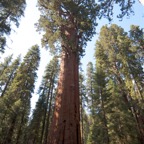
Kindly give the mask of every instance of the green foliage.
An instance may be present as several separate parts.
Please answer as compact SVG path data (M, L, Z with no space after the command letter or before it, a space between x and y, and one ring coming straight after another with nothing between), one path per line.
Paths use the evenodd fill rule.
M89 130L89 123L88 116L85 109L86 108L86 104L88 101L88 99L86 95L86 91L85 80L84 74L81 72L80 71L79 78L79 83L80 95L79 93L80 97L80 111L81 115L80 115L81 131L81 135L82 143L85 144L87 143L88 136Z
M59 68L58 63L58 61L56 57L54 57L46 67L44 75L42 81L41 86L40 84L38 95L39 93L39 98L36 104L36 106L33 112L33 114L29 125L27 129L28 129L27 140L28 143L39 144L39 143L44 144L42 143L47 143L47 139L49 128L49 124L51 123L51 119L54 99L55 95L55 89L57 78Z
M132 143L136 144L144 142L143 124L141 120L143 119L143 76L144 74L142 66L143 61L142 54L140 54L143 42L143 34L141 29L137 26L132 26L128 34L122 28L114 24L109 27L107 25L102 27L100 34L99 39L96 43L96 51L95 55L96 59L96 73L94 77L94 102L95 102L93 106L95 114L92 120L92 124L90 130L89 139L89 143L107 144L110 143Z
M0 124L1 122L0 131L0 142L4 144L9 143L14 144L12 143L19 144L23 143L24 138L24 134L25 128L27 124L30 110L30 99L34 90L34 83L37 76L36 71L38 67L40 58L39 55L39 49L37 45L31 48L28 52L24 58L24 60L21 64L16 73L16 75L11 83L8 90L1 99L0 104L0 110L1 108L0 115Z
M115 0L112 1L106 0L105 1L99 0L97 2L94 0L79 0L81 1L73 0L51 0L47 1L43 0L38 0L38 2L39 8L41 12L41 16L39 20L38 26L38 30L44 32L43 39L42 37L42 42L43 46L50 47L51 52L54 52L62 50L58 48L62 47L64 50L69 49L71 49L66 46L71 46L72 50L79 52L80 55L83 55L84 50L84 46L86 46L87 41L91 40L92 37L95 33L95 29L97 24L96 19L99 18L105 17L109 19L110 20L112 20L113 12L113 8L115 4L119 5L121 13L117 16L120 18L124 17L126 15L130 15L133 11L132 12L132 7L135 2L135 0L126 1L124 0L119 1Z
M105 17L106 18L111 21L113 18L113 13L114 15L113 10L115 5L118 5L119 10L120 8L121 13L116 16L121 19L125 16L128 16L134 13L133 10L133 5L135 2L135 0L128 0L130 1L124 0L98 0L99 4L99 10L100 10L99 14L99 18Z
M92 110L90 115L91 121L90 133L89 134L88 143L92 143L105 144L109 142L109 138L108 131L106 115L107 105L109 96L108 92L106 88L106 82L105 80L106 76L102 69L100 65L96 64L96 71L93 75L92 80L93 78L93 104L91 108Z
M42 41L43 45L48 46L50 47L52 51L56 51L54 49L66 44L67 46L69 45L72 47L73 51L79 51L81 55L83 51L82 47L85 46L87 41L90 40L95 32L96 20L96 11L97 13L96 5L94 0L84 0L80 1L70 0L60 0L62 1L56 0L50 0L48 1L40 0L38 1L40 12L41 10L41 17L40 17L38 26L39 30L43 31L44 33ZM60 49L56 49L59 50L60 52ZM66 47L66 48L70 49L67 47Z
M87 74L86 88L88 100L88 106L90 109L92 115L94 115L94 72L95 74L94 68L92 62L89 62L87 65L87 71L86 76Z
M4 48L6 45L6 38L4 36L0 36L0 52L3 53L4 53L5 48Z
M24 16L24 11L26 3L25 4L25 0L0 0L0 11L1 9L0 14L0 52L4 52L5 47L6 43L6 38L5 36L10 34L11 30L11 22L13 22L17 27L19 24L19 19L23 14Z
M4 70L0 77L0 88L1 86L0 91L0 96L3 97L5 93L8 89L8 88L10 85L16 74L16 71L20 63L20 57L19 57L14 61L6 68Z
M132 26L128 34L120 27L116 25L109 26L103 26L99 38L96 45L97 47L95 55L97 59L96 64L96 70L91 63L88 64L87 75L87 85L85 88L83 75L80 76L81 116L83 142L93 144L97 143L99 144L118 143L123 144L134 143L132 144L144 143L143 112L143 97L144 93L143 88L143 65L144 59L143 47L144 43L143 32L138 26ZM33 46L28 52L20 66L19 65L19 58L13 62L11 62L12 56L5 59L4 63L0 63L0 92L1 96L0 101L0 144L18 144L27 143L40 144L47 143L48 138L47 138L53 110L53 105L55 98L55 91L58 69L58 62L56 58L51 61L46 68L44 76L38 92L39 98L30 121L28 125L28 118L30 111L30 100L34 91L34 84L37 76L36 71L38 67L40 58L38 46ZM125 1L125 0L117 1L119 0L99 0L96 4L96 0L38 0L38 5L41 12L41 16L37 25L38 30L43 32L42 45L50 48L52 53L64 51L68 54L72 52L82 56L84 53L84 48L86 44L92 37L95 33L97 23L95 19L105 17L112 21L114 4L118 4L120 6L121 14L117 16L120 18L131 13L134 0ZM11 21L17 26L19 25L19 18L23 15L25 7L25 0L0 0L0 52L4 52L4 48L6 44L6 35L9 35L11 31ZM86 114L84 108L87 101L89 105L90 115ZM90 132L88 137L89 130Z
M10 65L12 59L12 55L9 56L5 58L4 57L4 62L1 62L0 65L0 75L2 75L5 69L8 68L9 64Z

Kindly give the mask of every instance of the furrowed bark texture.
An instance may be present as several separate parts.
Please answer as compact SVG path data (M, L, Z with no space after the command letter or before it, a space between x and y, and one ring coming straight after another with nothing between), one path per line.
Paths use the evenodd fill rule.
M80 127L80 120L79 101L79 88L78 59L78 55L75 51L74 53L72 50L68 52L64 51L62 53L60 69L60 72L58 84L58 91L55 104L55 108L53 118L49 135L48 144L81 144Z

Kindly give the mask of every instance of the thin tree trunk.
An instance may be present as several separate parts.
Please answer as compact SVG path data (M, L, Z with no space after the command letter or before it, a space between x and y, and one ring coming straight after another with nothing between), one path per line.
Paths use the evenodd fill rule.
M4 95L11 80L13 75L13 71L11 74L12 75L10 75L8 80L2 92L0 97L2 98Z
M144 142L144 132L142 127L141 129L141 124L139 120L139 118L137 114L136 110L134 106L133 106L129 107L129 108L136 122L137 129L138 133L138 140L140 144L143 144ZM125 95L124 97L127 104L129 103L129 101Z
M127 63L128 66L132 76L132 80L134 80L137 90L138 94L140 98L139 99L143 100L144 99L139 87L136 80L134 75L133 72L133 71L129 65L129 63Z
M83 120L84 122L83 117L83 108L82 95L82 90L81 92L80 99L81 103L80 107L81 113L81 138L82 144L84 144L84 127Z
M62 53L60 69L60 72L58 84L58 91L55 104L55 108L52 122L49 135L49 139L48 144L81 144L80 127L80 116L79 103L80 105L79 98L79 88L78 59L78 55L75 51L74 53L71 49L71 52L67 53L64 50Z
M4 26L3 25L11 14L13 13L11 11L4 17L3 18L0 22L0 27Z
M46 127L44 140L44 144L47 144L48 139L48 135L50 122L51 111L52 107L51 108L52 103L53 93L54 83L53 83L50 96L49 104L48 113Z
M19 140L21 136L22 130L22 128L24 124L25 110L22 114L20 126L18 130L16 140L16 144L19 144Z
M83 109L81 104L81 136L82 144L84 144L84 130L83 117Z
M104 125L106 136L105 134L106 139L103 141L106 142L108 144L109 144L110 140L109 139L108 128L107 123L106 114L105 110L103 96L102 95L102 91L103 90L99 89L101 98L101 103L103 114L104 121Z
M133 101L132 97L130 95L128 99L127 95L123 89L122 91L122 95L124 99L126 104L127 104L128 108L131 112L136 122L138 133L138 142L139 140L140 144L144 144L144 130L141 126L143 125L140 120L141 118L141 116L138 116L137 109L134 105L132 101ZM120 78L118 80L121 86L122 82L123 83Z
M9 129L8 132L8 133L5 140L4 144L11 144L12 140L13 133L15 128L16 123L16 119L17 117L18 116L14 115Z
M133 99L130 94L128 99L128 95L122 87L122 95L124 99L126 104L127 104L128 108L131 112L136 122L138 133L138 140L140 144L144 144L144 127L143 129L144 122L143 124L144 119L142 115L138 115L139 110L133 103ZM124 83L123 80L121 78L118 68L116 66L115 64L115 66L117 75L117 79L121 87Z
M50 84L47 96L46 101L46 106L44 112L43 122L42 125L41 138L41 143L43 143L44 134L46 121L47 111L49 99L50 95L51 87L52 83L50 81Z

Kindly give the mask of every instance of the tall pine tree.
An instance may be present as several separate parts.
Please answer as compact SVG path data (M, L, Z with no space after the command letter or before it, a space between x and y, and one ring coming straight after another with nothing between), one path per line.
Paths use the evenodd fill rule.
M2 75L5 69L9 67L8 66L11 64L12 60L12 55L9 56L5 58L4 57L4 62L1 62L0 65L0 75Z
M140 94L143 91L142 86L142 80L143 72L141 62L138 57L139 53L138 52L142 45L137 45L131 40L135 37L130 36L120 27L113 25L109 27L103 26L100 33L100 37L96 45L96 55L97 61L101 67L103 72L107 75L105 79L107 80L106 88L109 92L110 96L109 97L109 101L107 104L109 108L107 106L107 119L110 137L110 142L130 143L134 142L135 143L143 143L143 117L142 106L141 101L142 103L142 98ZM140 90L138 94L138 89L135 82L135 79L141 81L139 86ZM133 131L130 130L133 129Z
M13 61L11 65L10 65L5 69L3 73L0 77L0 88L1 86L0 93L0 97L3 97L5 95L6 91L10 85L16 74L17 69L20 63L20 57L17 58L17 59Z
M23 143L24 139L24 134L26 125L27 125L29 113L30 113L30 100L34 91L34 87L36 76L37 78L36 71L38 68L40 58L39 49L37 45L34 45L28 52L24 58L24 60L17 71L17 73L8 90L5 95L1 98L1 102L0 109L3 111L0 111L1 115L0 113L1 120L4 120L1 123L1 132L0 130L1 139L0 143L3 144L9 144L7 143L15 144L19 144Z
M86 86L87 92L88 102L88 106L90 110L91 115L94 116L94 110L95 112L94 107L94 92L95 94L94 89L94 75L95 71L94 73L94 67L92 63L93 62L89 62L87 65L87 74L86 72L87 77Z
M27 142L29 144L46 144L48 139L49 126L50 126L52 114L53 114L53 104L55 97L55 90L57 78L59 68L58 63L58 61L56 57L54 57L49 63L46 67L45 71L39 90L38 95L39 93L39 98L36 104L36 106L33 112L33 114L30 123L28 127Z

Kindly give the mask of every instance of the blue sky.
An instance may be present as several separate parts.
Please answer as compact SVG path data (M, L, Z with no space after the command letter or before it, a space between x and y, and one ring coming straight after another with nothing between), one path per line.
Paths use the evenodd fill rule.
M40 46L40 41L41 37L36 30L35 26L34 25L37 21L39 18L39 14L40 14L36 6L37 0L26 0L27 2L27 7L25 11L25 16L21 18L19 29L14 27L14 29L11 34L8 38L8 42L7 45L8 47L4 55L0 55L0 61L2 61L5 56L13 53L15 58L18 54L22 54L23 57L32 45L39 44ZM144 28L144 6L141 5L137 0L136 4L135 4L133 9L135 13L136 14L132 15L128 18L124 18L123 21L119 21L119 20L114 18L114 20L110 23L113 24L117 24L122 27L127 31L129 30L131 24L132 25L138 25L142 28ZM98 37L98 34L94 36L91 42L88 42L86 49L86 54L82 59L81 61L83 65L83 70L86 71L86 66L89 61L95 62L93 55L94 55L95 43ZM36 88L35 92L37 92L38 86L40 83L46 64L48 63L51 58L48 51L47 51L43 48L41 48L41 61L38 73L38 76ZM101 27L106 24L110 24L109 23L107 20L103 19L98 21L99 24L96 29L97 29L97 33L99 33ZM35 101L36 103L37 97L35 93L32 99L32 107L34 107ZM115 13L117 13L117 11L115 8Z
M94 53L95 45L97 38L98 40L98 35L102 26L106 24L110 25L111 24L116 24L120 26L126 30L124 31L129 31L130 27L130 25L138 25L142 28L144 28L144 6L137 1L139 0L136 0L136 2L133 8L133 9L135 13L136 14L129 16L131 17L124 17L122 21L121 21L115 17L111 23L108 22L108 20L104 19L98 21L98 25L96 29L97 29L96 31L97 33L93 38L91 42L88 42L88 44L86 48L86 54L84 58L83 57L82 62L84 65L83 69L85 70L86 69L85 65L89 62L87 61L93 61L94 63L94 56L93 58ZM119 10L115 10L116 13L119 13Z

